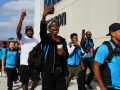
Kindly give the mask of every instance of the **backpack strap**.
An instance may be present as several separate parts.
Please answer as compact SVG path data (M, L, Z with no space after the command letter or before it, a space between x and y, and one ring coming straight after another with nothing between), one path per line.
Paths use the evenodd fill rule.
M104 41L103 44L105 44L107 47L109 51L109 53L105 61L108 63L112 60L113 56L113 53L114 45L112 46L109 41Z
M7 56L8 49L5 50L5 55Z

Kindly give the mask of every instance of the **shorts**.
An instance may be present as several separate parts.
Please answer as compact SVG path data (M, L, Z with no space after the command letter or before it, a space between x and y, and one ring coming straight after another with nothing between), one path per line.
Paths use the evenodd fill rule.
M0 60L0 68L2 68L2 60Z
M20 65L19 71L20 75L20 82L27 83L25 82L29 82L29 77L31 77L31 80L34 81L39 81L40 79L40 72L37 72L33 70L29 69L27 65Z

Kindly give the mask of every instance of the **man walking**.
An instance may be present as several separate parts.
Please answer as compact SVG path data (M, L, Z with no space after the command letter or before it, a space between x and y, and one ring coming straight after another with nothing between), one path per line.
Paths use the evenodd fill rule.
M34 38L33 37L33 28L31 26L27 26L25 29L25 34L28 36L24 36L19 32L21 31L22 23L26 15L26 14L24 11L21 15L21 17L19 23L17 27L17 31L16 33L18 38L21 45L21 53L20 68L20 81L22 82L23 86L23 90L28 90L28 86L29 78L30 76L32 81L33 81L32 85L31 90L34 90L36 87L40 79L39 75L41 74L38 72L36 72L33 70L28 69L28 61L29 53L33 48L34 47L40 42L36 39Z
M68 63L69 67L69 71L70 75L69 77L66 77L66 81L67 87L68 89L68 86L73 76L74 78L74 75L77 79L78 86L78 90L84 90L83 81L83 77L82 68L80 63L82 62L79 57L81 57L82 55L83 58L87 56L87 53L84 53L81 47L77 44L78 40L78 37L76 33L72 33L70 37L71 39L71 44L70 42L67 46L69 54Z
M91 90L92 88L92 86L90 84L92 81L94 77L93 68L93 62L94 64L92 57L92 52L88 52L88 53L87 57L83 59L84 67L85 65L85 70L83 70L83 77L84 87L86 90L85 85L86 84ZM90 33L92 32L88 31L86 33L86 37L84 32L82 35L81 43L81 47L82 45L84 52L87 48L91 51L92 50L93 52L94 42L93 44L93 39L91 39L92 34ZM90 70L90 73L87 80L86 79L86 72L88 66ZM85 80L86 80L86 81L85 82Z
M94 66L93 68L95 76L99 84L101 90L120 90L120 23L114 23L110 25L109 30L109 34L107 34L107 36L111 36L111 40L108 41L108 45L103 43L97 50L94 60Z
M17 52L14 48L14 44L15 43L11 42L10 41L9 50L8 49L4 52L6 53L3 53L2 66L3 70L5 67L7 71L7 82L8 90L12 90L13 84L14 79L15 81L16 73L16 68L15 63ZM4 68L4 62L6 58L6 63Z

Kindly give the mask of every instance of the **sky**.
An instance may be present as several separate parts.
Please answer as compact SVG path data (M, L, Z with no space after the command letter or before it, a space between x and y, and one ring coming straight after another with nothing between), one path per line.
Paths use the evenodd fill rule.
M22 27L21 33L24 35L25 35L25 27L29 25L32 26L34 26L34 0L0 0L0 38L17 38L16 32L17 26L19 22L22 11L22 9L26 9L27 16L25 18L23 22Z

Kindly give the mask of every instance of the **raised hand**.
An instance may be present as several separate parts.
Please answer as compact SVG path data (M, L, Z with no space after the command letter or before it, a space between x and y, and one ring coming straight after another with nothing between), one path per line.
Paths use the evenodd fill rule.
M46 8L43 14L43 16L47 16L50 12L54 12L55 10L54 11L54 6L48 7L46 5Z
M26 15L26 13L24 11L21 15L20 21L21 19L23 21Z
M82 33L82 38L86 37L85 36L85 33Z

